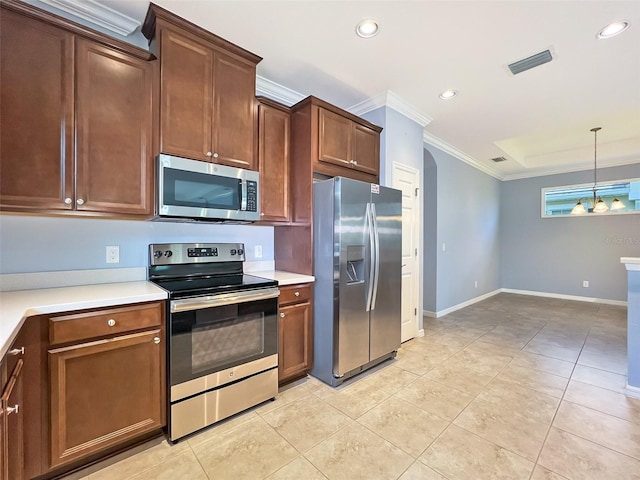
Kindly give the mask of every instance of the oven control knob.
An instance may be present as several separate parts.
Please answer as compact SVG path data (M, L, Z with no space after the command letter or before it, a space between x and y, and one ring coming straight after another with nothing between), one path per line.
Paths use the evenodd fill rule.
M154 258L159 259L161 256L162 258L162 251L158 250L155 250L153 254Z
M172 256L173 254L171 250L167 250L164 252L164 256L168 258Z
M236 255L236 249L231 249L230 251L230 255Z

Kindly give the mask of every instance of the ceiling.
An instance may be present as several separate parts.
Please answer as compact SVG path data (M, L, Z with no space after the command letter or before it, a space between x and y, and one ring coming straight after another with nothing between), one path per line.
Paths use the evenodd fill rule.
M598 167L640 163L640 1L518 1L251 1L155 0L157 4L263 57L258 67L258 75L305 96L312 94L348 110L366 100L383 94L411 107L426 124L426 140L502 180L593 168L593 126L603 127L598 136ZM514 76L506 65L547 49L553 51L553 61ZM150 2L143 0L99 0L104 4L142 22ZM382 28L375 38L365 39L355 36L355 25L365 17L375 18ZM596 39L596 33L610 22L627 19L632 27L618 36L603 40ZM458 96L445 102L437 96L448 87L460 91ZM495 157L507 158L500 164L490 160Z

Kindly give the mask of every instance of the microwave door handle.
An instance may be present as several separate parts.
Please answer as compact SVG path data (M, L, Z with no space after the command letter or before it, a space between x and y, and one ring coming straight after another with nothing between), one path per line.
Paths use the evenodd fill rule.
M245 211L247 210L247 181L245 180L241 180L241 191L240 206L240 210Z

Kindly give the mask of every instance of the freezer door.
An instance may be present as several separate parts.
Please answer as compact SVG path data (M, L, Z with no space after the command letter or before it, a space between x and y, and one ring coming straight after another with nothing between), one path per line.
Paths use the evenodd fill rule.
M374 360L399 348L401 341L401 280L402 224L401 191L385 187L380 187L380 194L372 193L372 201L375 221L374 223L377 230L376 241L378 255L373 268L377 271L373 293L372 308L370 312L370 359Z
M371 196L369 184L344 178L336 178L334 234L338 256L334 257L334 279L337 292L337 314L334 319L336 323L334 331L334 362L333 374L338 377L369 362L369 313L366 307L366 300L370 274L369 228L366 217L367 206Z

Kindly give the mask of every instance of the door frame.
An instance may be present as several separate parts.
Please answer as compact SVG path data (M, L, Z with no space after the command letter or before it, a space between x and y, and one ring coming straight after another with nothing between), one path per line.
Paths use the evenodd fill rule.
M415 316L415 327L416 337L424 336L423 321L422 317L423 307L423 297L422 293L423 279L423 267L422 262L423 258L422 254L423 250L423 236L421 233L423 228L422 203L423 193L421 171L414 167L394 161L392 164L392 185L394 189L400 171L413 175L417 181L417 185L416 206L414 216L417 227L415 230L415 244L417 249L415 274L417 275L415 282L415 294L417 297L417 313Z

